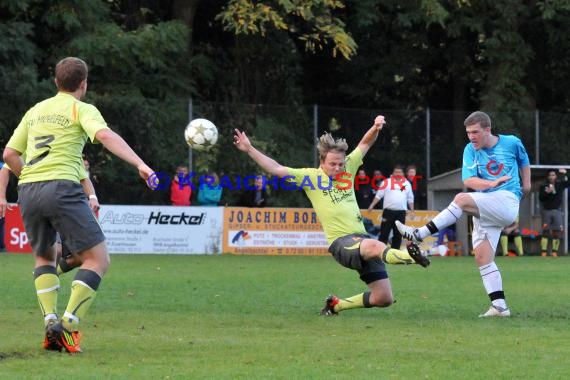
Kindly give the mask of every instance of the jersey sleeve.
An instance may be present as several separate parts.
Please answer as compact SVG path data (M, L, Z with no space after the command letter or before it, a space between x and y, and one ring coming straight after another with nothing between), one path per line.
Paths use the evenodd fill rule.
M27 118L29 110L24 116L11 137L6 146L17 151L23 155L26 151L27 145L28 127Z
M388 181L388 179L384 179L380 184L380 185L374 197L380 200L385 196L385 190L388 185L389 185L387 181Z
M289 175L283 178L287 181L296 183L298 185L302 184L306 178L311 178L316 174L317 169L311 168L293 168L287 167Z
M81 181L87 178L88 178L88 176L87 172L84 167L83 169L79 174L79 180Z
M406 183L407 203L414 203L414 195L411 183L408 180Z
M84 103L80 103L78 115L80 124L91 141L93 143L98 143L94 135L100 130L105 129L109 129L106 123L98 109L94 106L90 104Z
M363 154L361 150L357 147L346 157L345 166L345 171L351 174L351 176L353 179L356 173L357 173L358 169L363 163Z
M528 154L522 142L519 138L516 138L516 155L517 161L519 168L522 168L530 165Z
M469 143L464 150L463 156L462 175L462 182L469 178L473 177L477 177L478 173L477 172L477 163L475 159L475 151Z

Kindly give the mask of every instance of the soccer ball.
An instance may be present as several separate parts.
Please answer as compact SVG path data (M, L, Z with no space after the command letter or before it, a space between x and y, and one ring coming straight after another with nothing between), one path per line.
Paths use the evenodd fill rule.
M184 136L187 143L192 149L199 150L207 150L216 144L218 137L218 131L215 125L210 120L200 118L199 119L195 119L190 122L185 129Z

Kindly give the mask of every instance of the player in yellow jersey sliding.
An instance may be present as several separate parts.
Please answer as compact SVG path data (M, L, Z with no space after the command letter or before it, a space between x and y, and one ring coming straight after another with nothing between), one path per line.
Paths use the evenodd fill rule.
M318 145L320 160L320 168L304 168L296 169L284 166L254 148L245 133L235 129L234 144L240 150L246 153L265 171L279 177L292 180L305 191L321 223L330 246L329 251L340 265L358 271L361 281L367 284L369 290L345 299L332 295L327 297L324 308L320 311L322 315L336 315L340 311L357 308L388 307L394 302L390 281L384 263L393 264L408 264L417 263L424 267L429 266L429 260L421 254L418 246L413 243L409 244L406 251L390 248L382 242L369 238L363 224L363 219L357 204L353 186L347 186L347 180L353 180L358 169L362 165L364 156L375 141L385 122L384 116L377 116L372 127L366 132L357 147L347 156L348 145L344 139L335 139L328 133L321 136Z
M80 181L85 172L82 155L83 149L88 139L94 143L100 142L112 153L138 169L140 176L146 181L153 172L119 135L111 130L95 106L82 102L87 90L88 67L82 59L68 56L56 64L55 71L55 82L58 91L56 95L38 103L28 110L15 130L3 153L4 160L19 179L18 196L23 220L35 257L34 282L45 325L44 349L64 351L72 353L81 352L79 327L93 301L100 283L108 268L110 261L103 233L86 200ZM71 251L81 255L82 263L72 282L70 297L65 311L60 320L56 310L59 279L56 268L55 240L58 232Z

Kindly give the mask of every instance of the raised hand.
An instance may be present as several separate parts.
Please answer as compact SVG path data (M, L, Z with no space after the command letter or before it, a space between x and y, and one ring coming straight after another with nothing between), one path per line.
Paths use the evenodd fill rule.
M251 143L249 139L246 135L245 132L240 131L237 129L235 129L234 140L234 145L240 150L244 152L248 152L251 148L252 147Z

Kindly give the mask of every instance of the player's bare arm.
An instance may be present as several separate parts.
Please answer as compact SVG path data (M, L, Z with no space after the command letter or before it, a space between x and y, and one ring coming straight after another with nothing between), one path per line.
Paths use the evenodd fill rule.
M3 153L3 161L9 166L11 171L18 177L20 176L22 169L24 164L21 158L21 153L14 149L6 147Z
M478 191L485 190L497 187L512 178L509 176L503 176L495 180L488 180L476 177L471 177L467 179L463 182L466 187Z
M247 153L250 158L254 161L265 171L273 175L280 177L284 177L288 175L288 169L273 159L267 156L253 147L249 139L245 133L235 128L234 141L234 145L241 151Z
M9 181L10 170L3 166L0 170L0 218L4 218L7 209L9 208L6 196L6 192Z
M525 197L530 193L531 189L531 170L530 166L528 166L521 168L520 171L522 186L523 197Z
M375 119L373 126L367 131L359 143L358 147L362 152L364 156L376 140L380 131L381 131L384 125L386 124L385 117L379 114Z
M110 152L137 168L138 171L141 178L147 181L150 175L154 172L132 149L125 141L123 138L110 129L102 129L95 134L95 138L105 146Z
M373 197L373 199L371 203L368 208L369 211L373 210L374 208L380 200L379 198L375 197Z
M83 188L84 192L88 198L88 202L91 209L95 214L100 208L100 205L96 196L95 189L91 180L88 177L83 179L80 182Z

